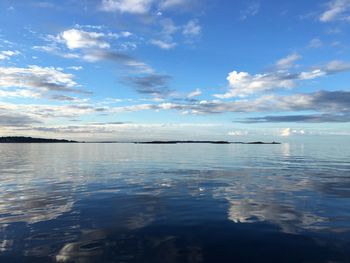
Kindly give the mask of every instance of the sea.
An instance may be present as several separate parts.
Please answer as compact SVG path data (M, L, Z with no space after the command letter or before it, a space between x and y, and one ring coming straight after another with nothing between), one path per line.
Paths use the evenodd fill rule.
M75 262L79 263L112 262L159 262L163 263L208 262L218 263L225 262L278 262L327 263L350 262L350 140L343 139L334 140L308 140L269 145L225 144L179 144L165 145L119 143L0 144L0 262Z

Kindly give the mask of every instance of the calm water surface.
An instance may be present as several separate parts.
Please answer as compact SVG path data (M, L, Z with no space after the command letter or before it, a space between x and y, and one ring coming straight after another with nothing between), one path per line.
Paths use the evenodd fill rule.
M297 143L277 145L208 145L204 144L184 145L86 144L0 144L0 262L192 262L350 262L350 142L335 143Z

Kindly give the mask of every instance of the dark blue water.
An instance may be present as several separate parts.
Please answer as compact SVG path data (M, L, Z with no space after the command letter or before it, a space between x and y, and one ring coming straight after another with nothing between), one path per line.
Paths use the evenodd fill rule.
M207 144L169 145L99 144L0 144L0 262L219 262L350 262L350 143L310 142L275 145L211 145Z

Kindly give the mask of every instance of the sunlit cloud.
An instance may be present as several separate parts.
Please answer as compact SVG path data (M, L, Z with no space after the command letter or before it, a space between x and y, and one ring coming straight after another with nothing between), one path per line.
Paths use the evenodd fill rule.
M296 72L296 73L283 70L279 70L272 72L257 74L253 75L247 72L243 72L233 71L229 73L227 79L230 88L228 92L224 94L215 94L214 96L221 99L224 99L236 97L243 97L277 89L289 89L294 88L299 81L311 80L333 74L350 70L350 63L341 61L331 61L323 67L306 71ZM281 67L289 67L300 57L296 54L295 54L278 61L277 65Z

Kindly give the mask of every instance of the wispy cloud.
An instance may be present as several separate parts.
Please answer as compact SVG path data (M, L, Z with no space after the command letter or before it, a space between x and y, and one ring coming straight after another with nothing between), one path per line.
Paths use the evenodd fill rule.
M294 115L288 115L268 116L248 118L241 122L248 123L285 123L290 122L297 123L301 122L302 123L324 123L331 122L329 123L336 122L350 122L350 113L346 113L348 114L316 114Z
M184 36L189 37L195 37L201 34L202 27L200 25L198 20L196 19L192 19L194 20L190 20L183 28L183 30L182 32Z
M319 48L323 46L323 42L318 38L313 38L310 42L308 46L310 48Z
M202 93L202 91L201 90L197 88L197 89L191 92L187 95L187 98L191 98L200 96Z
M174 48L177 44L174 42L170 42L162 40L157 39L153 39L149 42L153 45L157 46L162 49L167 50Z
M114 51L106 50L91 50L82 55L83 59L90 62L96 62L104 60L108 60L116 63L120 65L125 66L133 70L138 73L151 73L155 71L150 67L150 66L145 63L138 60L126 54Z
M250 17L254 16L258 14L260 9L260 2L249 2L245 9L243 9L240 13L240 18L241 20L245 20Z
M168 9L191 4L191 2L195 2L192 0L165 0L161 1L158 2L160 2L159 7L162 9Z
M287 69L293 67L295 62L302 58L298 53L293 53L277 61L276 66L281 69Z
M327 3L327 9L321 14L319 18L321 22L330 22L338 20L343 20L350 21L350 12L349 14L350 8L350 1L348 0L332 0Z
M131 13L132 14L143 14L148 13L154 0L102 0L101 6L101 10L103 11L110 12Z
M197 0L102 0L100 7L101 10L107 12L116 12L129 14L140 15L144 15L150 13L151 11L162 10L170 10L181 7L183 10L192 6L196 4Z
M14 51L10 50L6 50L4 51L0 51L0 61L3 60L7 60L14 56L19 55L20 53L20 52L16 50Z
M74 80L74 75L66 73L59 69L52 67L42 67L33 65L26 68L10 67L0 67L0 87L7 87L30 88L39 89L43 91L61 91L79 93L88 93L78 88L78 84Z
M175 25L174 21L171 19L163 19L160 21L161 31L157 34L156 38L151 40L150 43L157 46L162 49L170 49L174 48L177 44L174 40L173 34L174 35L179 29L179 27Z

